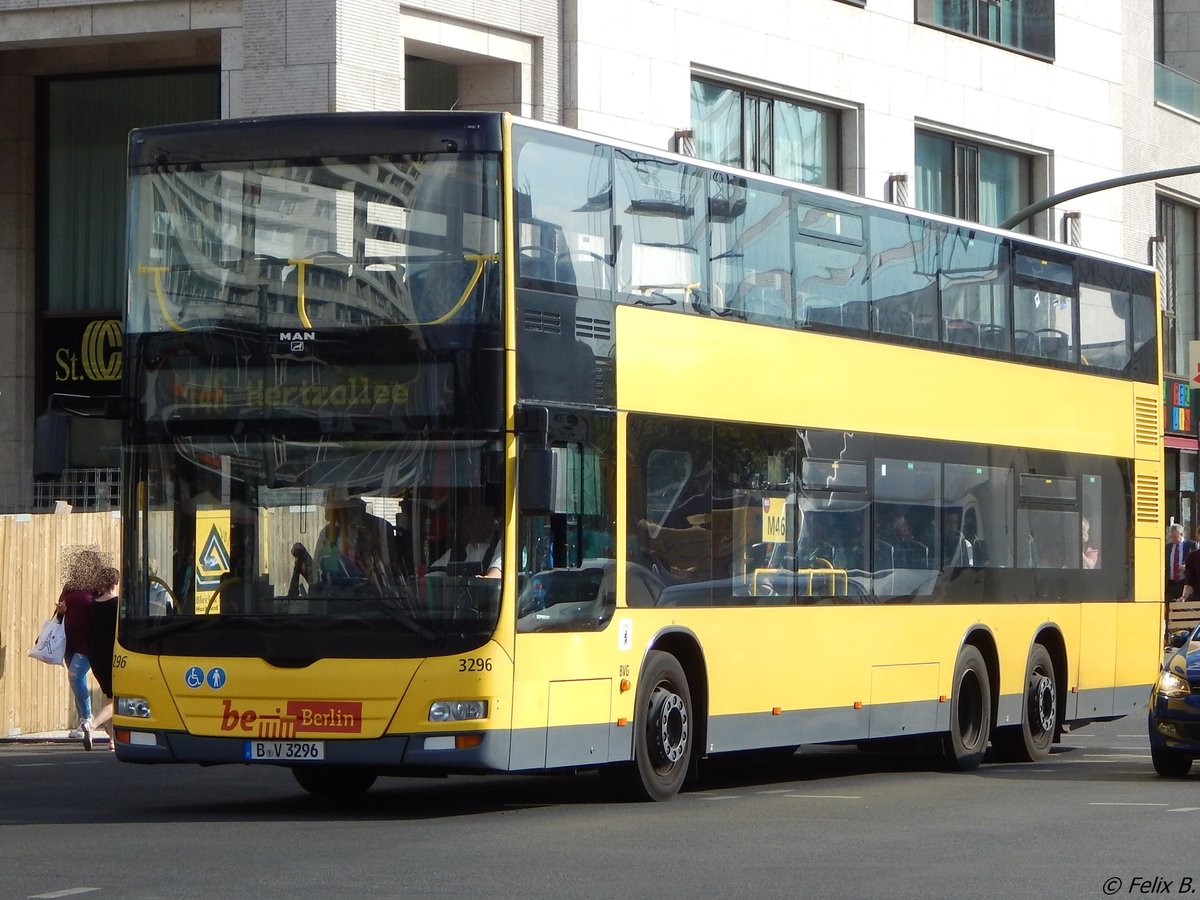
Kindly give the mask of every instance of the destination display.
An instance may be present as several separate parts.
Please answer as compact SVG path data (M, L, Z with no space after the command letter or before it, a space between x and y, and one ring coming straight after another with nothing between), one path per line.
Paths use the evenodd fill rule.
M143 396L146 422L158 421L283 419L339 417L396 418L440 418L453 413L455 391L452 365L439 362L405 363L373 363L367 366L276 360L267 365L247 365L197 356L181 356L146 374Z

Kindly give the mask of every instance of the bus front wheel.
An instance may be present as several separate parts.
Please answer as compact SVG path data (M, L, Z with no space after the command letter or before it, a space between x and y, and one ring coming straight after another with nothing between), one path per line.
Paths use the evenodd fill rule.
M668 800L680 790L687 774L693 753L692 701L685 673L675 656L661 651L653 651L648 654L638 686L634 716L634 763L623 770L624 779L630 794L639 799L658 801Z
M991 694L988 670L980 651L974 646L964 645L960 650L955 666L950 708L950 728L944 739L944 757L948 768L961 771L969 771L978 767L986 752L991 722Z
M300 786L306 791L314 795L329 798L358 796L363 794L372 786L376 779L376 774L370 770L351 767L329 766L294 766L292 770L293 775Z
M1057 684L1056 673L1049 653L1043 645L1035 643L1028 658L1022 701L1021 725L997 729L995 743L1002 756L1015 761L1032 762L1044 759L1048 756L1058 727Z

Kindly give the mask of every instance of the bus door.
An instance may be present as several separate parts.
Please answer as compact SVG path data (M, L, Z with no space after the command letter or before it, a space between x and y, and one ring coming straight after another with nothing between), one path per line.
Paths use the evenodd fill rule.
M629 758L629 749L610 751L611 711L619 685L616 668L618 626L614 621L621 581L615 550L615 418L612 414L539 407L521 410L521 449L518 491L517 590L512 768L577 766Z

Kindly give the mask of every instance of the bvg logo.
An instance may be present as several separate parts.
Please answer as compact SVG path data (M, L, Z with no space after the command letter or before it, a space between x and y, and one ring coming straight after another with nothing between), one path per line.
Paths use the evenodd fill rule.
M104 382L120 380L123 357L122 347L123 343L119 320L109 319L92 321L84 329L78 352L68 347L59 347L55 354L56 371L55 382L82 381Z
M287 701L286 708L276 707L270 714L254 710L239 710L227 699L222 699L220 729L224 731L255 733L260 737L289 739L304 734L362 734L362 703L357 701L325 701L311 700Z

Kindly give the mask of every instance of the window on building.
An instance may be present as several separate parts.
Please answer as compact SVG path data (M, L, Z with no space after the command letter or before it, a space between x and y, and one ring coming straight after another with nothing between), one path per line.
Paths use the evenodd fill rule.
M122 343L118 324L126 290L126 158L129 132L136 127L220 118L220 74L214 69L202 71L50 78L40 83L39 163L44 186L39 197L41 264L37 285L40 311L38 362L39 408L49 408L48 397L57 393L100 398L117 393ZM119 421L97 417L75 417L70 422L67 463L70 468L116 469L119 458ZM86 345L106 351L103 362L82 360L80 348Z
M220 118L220 80L216 71L49 79L43 83L44 122L43 163L46 176L44 248L46 264L44 275L43 308L51 313L119 312L124 299L125 168L128 134L133 127Z
M700 158L796 181L838 188L839 170L838 138L841 124L838 110L694 78L691 91L692 124L695 136L695 154Z
M918 130L916 137L916 207L990 225L997 225L1032 202L1032 158L1028 155L979 143ZM1028 223L1022 223L1017 229L1028 231Z
M1200 56L1196 52L1194 30L1200 22L1200 12L1193 0L1154 0L1155 45L1155 101L1192 116L1200 116Z
M451 63L408 56L405 61L405 108L409 110L450 110L455 108L459 101L459 69Z
M1158 201L1158 234L1161 240L1161 254L1157 262L1160 270L1164 312L1163 343L1163 365L1165 373L1188 374L1188 344L1199 337L1197 329L1197 263L1198 211L1196 207L1160 197Z
M980 40L1050 59L1054 58L1054 0L916 0L917 22L964 34Z

